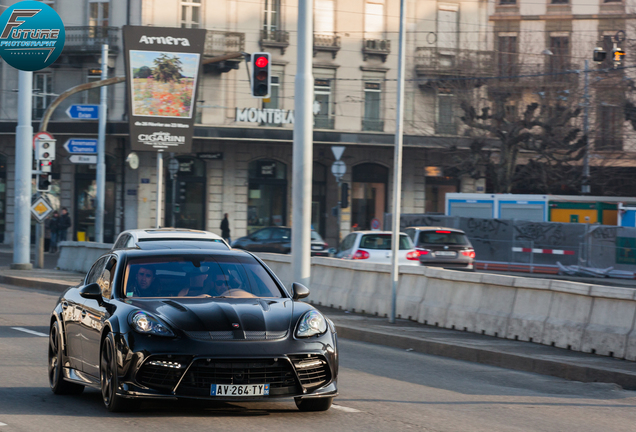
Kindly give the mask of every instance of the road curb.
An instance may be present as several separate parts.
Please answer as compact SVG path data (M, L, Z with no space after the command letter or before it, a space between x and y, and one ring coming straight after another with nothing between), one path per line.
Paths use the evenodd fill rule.
M0 283L3 284L12 285L26 288L39 289L43 290L56 292L61 293L73 285L70 285L62 283L49 281L45 281L34 279L4 275L0 275Z
M402 349L411 349L417 352L515 370L552 376L574 381L614 383L627 390L636 390L636 373L631 373L614 369L593 367L529 356L524 356L510 353L422 339L396 335L372 330L363 330L336 323L338 336L342 338L382 345Z

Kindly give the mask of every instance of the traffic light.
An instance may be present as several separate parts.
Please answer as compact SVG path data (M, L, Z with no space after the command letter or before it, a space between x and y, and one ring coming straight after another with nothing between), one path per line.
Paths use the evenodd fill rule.
M36 187L37 191L46 192L50 191L51 179L51 175L47 174L37 174L36 183Z
M55 159L55 146L56 140L40 139L36 139L36 149L35 159L41 161L51 161Z
M270 94L271 78L270 72L271 68L270 53L262 52L252 54L252 83L251 81L252 89L252 96L258 98L265 98Z
M340 207L343 208L347 208L349 205L349 187L348 183L342 183L341 186L341 194Z
M606 60L607 53L603 48L599 47L598 47L594 49L593 54L593 61L600 63Z
M624 50L620 48L616 47L617 48L614 48L612 52L614 64L617 65L621 63L624 59L626 54Z

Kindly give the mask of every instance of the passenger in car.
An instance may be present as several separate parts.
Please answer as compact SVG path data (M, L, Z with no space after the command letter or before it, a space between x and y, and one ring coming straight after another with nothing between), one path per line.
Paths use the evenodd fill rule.
M182 288L178 294L179 297L184 296L197 296L205 294L208 294L205 289L205 282L209 275L206 271L208 269L201 267L195 267L188 273L189 281L189 285Z

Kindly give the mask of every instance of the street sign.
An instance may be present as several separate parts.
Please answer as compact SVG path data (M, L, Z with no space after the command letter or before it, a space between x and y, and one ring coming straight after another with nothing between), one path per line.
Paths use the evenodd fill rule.
M53 210L53 208L49 202L44 197L40 196L31 206L31 212L38 222L43 222Z
M75 154L93 154L97 153L97 147L98 139L88 139L72 138L68 140L63 146L67 151L68 153Z
M371 229L375 231L380 230L380 223L379 219L375 218L371 220Z
M91 120L97 120L99 117L99 105L72 105L66 110L66 114L72 119Z
M97 164L97 155L72 155L68 158L70 162L77 164Z
M54 140L54 137L48 132L38 132L33 135L33 147L35 151L36 145L36 141L41 140Z
M340 179L346 172L346 166L344 162L342 161L337 161L332 164L331 170L334 176L338 179Z
M337 162L338 161L339 161L345 149L345 147L343 146L332 146L331 148Z

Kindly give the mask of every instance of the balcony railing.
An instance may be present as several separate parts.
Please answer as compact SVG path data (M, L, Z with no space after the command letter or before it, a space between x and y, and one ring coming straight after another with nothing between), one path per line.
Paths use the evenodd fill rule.
M457 135L457 123L454 122L446 123L439 122L435 124L436 134L445 135Z
M204 49L204 56L216 56L231 53L245 51L245 33L223 31L207 30Z
M383 120L375 119L363 119L362 122L362 130L365 131L380 131L380 132L384 131L384 122Z
M436 77L447 77L451 76L464 77L480 77L491 76L495 73L493 53L486 51L469 50L453 48L425 47L417 47L416 52L415 64L416 66L416 73L421 76Z
M314 48L314 55L319 51L324 51L331 52L334 59L335 59L337 52L341 49L341 44L340 37L334 34L314 34L313 44Z
M335 123L335 118L333 117L321 116L315 116L314 119L314 128L317 129L334 129Z
M266 30L261 30L261 37L260 44L262 48L280 48L283 55L285 50L289 45L289 32L281 30L268 31Z
M92 54L101 52L101 46L108 43L110 53L116 53L120 50L118 45L119 37L119 27L85 26L69 26L65 28L66 37L63 52L68 53L88 53Z
M386 39L363 39L363 45L362 50L365 62L367 60L369 55L378 55L382 57L383 62L385 62L387 57L390 52L390 40Z

